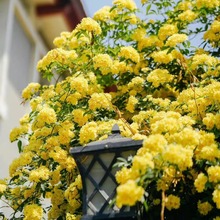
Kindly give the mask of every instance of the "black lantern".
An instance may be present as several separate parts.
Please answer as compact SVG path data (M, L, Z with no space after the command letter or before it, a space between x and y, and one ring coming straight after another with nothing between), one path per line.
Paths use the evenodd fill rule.
M123 207L120 209L113 203L116 193L117 183L115 179L115 174L118 169L117 167L114 167L118 157L126 158L131 155L134 155L137 150L142 146L142 140L133 140L129 138L121 137L120 132L118 125L114 125L112 130L112 134L106 139L102 141L96 141L91 143L84 147L83 146L71 148L70 153L74 158L77 164L80 173L82 178L82 182L83 188L82 192L83 212L82 220L109 219L124 219L128 220L135 219L139 219L137 207Z

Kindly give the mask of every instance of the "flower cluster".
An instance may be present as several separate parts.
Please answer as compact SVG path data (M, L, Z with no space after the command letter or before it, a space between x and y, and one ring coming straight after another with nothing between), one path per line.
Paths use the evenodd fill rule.
M92 141L105 139L111 131L113 125L117 123L123 136L143 140L143 145L132 158L129 166L125 165L116 174L116 179L119 185L117 189L116 203L118 207L142 204L146 209L144 214L147 219L179 219L183 217L187 219L220 219L220 83L219 37L220 29L220 0L208 1L204 0L166 1L142 0L143 12L141 17L134 0L114 0L112 7L106 6L95 13L94 18L86 18L71 32L64 32L54 40L56 48L47 53L38 63L37 69L47 80L57 76L56 84L52 85L29 84L22 92L23 99L30 102L31 112L20 119L20 125L10 132L10 141L17 141L20 154L10 165L10 176L8 180L0 182L0 195L13 208L12 219L19 217L25 219L42 219L45 211L48 219L80 219L81 211L81 181L75 161L69 153L70 147L84 145ZM43 206L43 197L51 202L48 208ZM202 47L193 44L193 38L201 42Z

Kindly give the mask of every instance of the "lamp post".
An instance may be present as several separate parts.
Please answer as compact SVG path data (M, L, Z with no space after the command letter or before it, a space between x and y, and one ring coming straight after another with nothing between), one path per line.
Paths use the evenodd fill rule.
M80 173L82 178L82 182L83 188L82 192L83 212L82 220L111 219L117 220L122 219L131 220L135 220L139 219L137 207L123 207L120 209L113 203L116 193L117 183L115 179L115 173L120 168L114 167L118 157L122 157L126 158L131 155L134 155L137 150L142 146L142 140L133 140L129 138L121 137L120 132L118 125L114 125L112 130L112 134L106 139L102 141L96 141L91 143L84 147L83 146L71 148L70 153L74 158L77 164Z

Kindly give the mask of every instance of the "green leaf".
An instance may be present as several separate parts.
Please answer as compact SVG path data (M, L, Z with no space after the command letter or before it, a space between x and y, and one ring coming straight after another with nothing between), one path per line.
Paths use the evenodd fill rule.
M148 14L151 8L151 4L149 4L146 8L146 14Z
M19 153L21 153L23 151L22 146L22 141L20 139L17 143Z

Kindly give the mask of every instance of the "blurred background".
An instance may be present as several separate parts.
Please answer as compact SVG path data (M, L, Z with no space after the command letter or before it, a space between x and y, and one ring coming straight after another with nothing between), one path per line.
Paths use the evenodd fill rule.
M84 17L92 17L96 11L106 5L112 5L112 0L24 0L0 0L0 63L0 178L4 178L8 176L8 168L12 160L18 156L17 144L9 142L9 134L12 128L19 126L19 120L23 115L29 111L28 104L22 104L21 94L23 89L31 82L45 83L44 80L36 70L37 63L47 52L53 48L53 39L58 36L64 31L71 31L80 21Z

